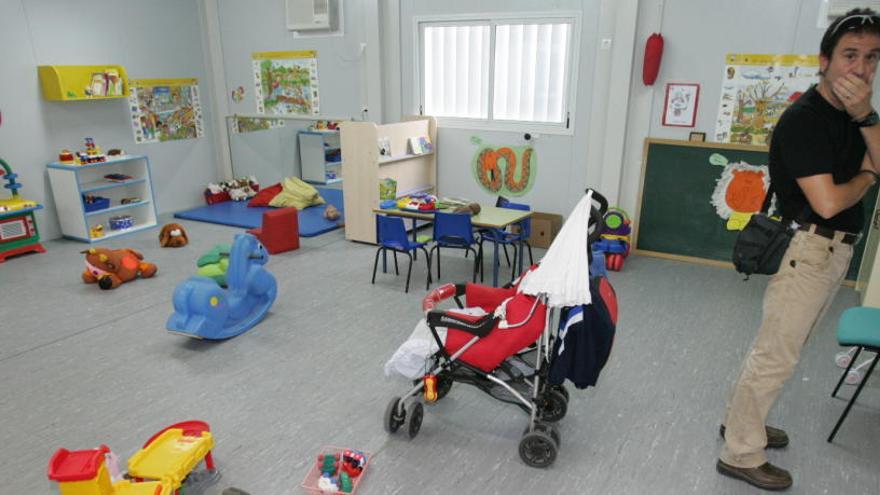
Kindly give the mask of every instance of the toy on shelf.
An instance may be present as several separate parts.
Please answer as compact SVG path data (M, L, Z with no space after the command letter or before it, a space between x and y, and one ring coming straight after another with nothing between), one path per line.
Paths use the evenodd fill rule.
M175 493L190 493L190 487L201 481L194 469L204 461L206 472L216 474L212 453L214 442L209 425L202 421L188 421L169 426L155 434L128 460L128 473L123 476L119 469L117 458L105 444L95 449L72 451L61 448L50 459L47 471L48 479L57 483L58 490L61 495L171 495Z
M86 284L97 283L102 290L114 289L123 283L131 281L137 278L149 278L155 275L158 267L154 264L142 261L144 256L139 252L129 248L112 250L105 248L91 248L81 252L86 255L85 259L86 269L82 274L82 279Z
M76 153L76 163L79 165L84 165L103 162L107 161L107 157L102 152L100 147L95 144L93 138L89 137L85 137L85 150Z
M201 339L220 340L236 336L252 328L267 314L277 295L277 285L275 277L264 266L270 257L262 244L252 234L237 234L229 254L226 275L227 289L222 288L214 279L200 276L191 277L176 288L173 295L174 312L167 321L166 327L170 332Z
M620 271L623 266L625 258L629 256L631 244L630 238L631 230L631 221L626 213L621 209L612 207L608 209L604 217L606 228L601 235L600 239L592 244L594 252L602 252L604 255L607 269L613 271Z
M72 165L76 164L76 159L73 152L64 148L59 154L59 162L63 164Z
M111 230L123 230L132 228L134 225L134 218L130 215L121 215L110 217L108 220Z
M159 237L161 247L182 247L188 245L188 237L184 228L180 225L176 223L170 223L163 226L160 232Z
M361 480L372 454L366 452L336 447L324 447L301 485L306 492L313 494L344 493L353 494Z
M44 207L34 201L21 198L18 191L23 186L15 180L18 176L4 160L0 159L0 177L6 181L4 188L11 191L11 197L4 199L0 199L0 264L9 257L30 252L46 253L39 241L39 234L33 212Z
M90 228L90 238L95 239L104 237L104 228L103 224L97 224Z

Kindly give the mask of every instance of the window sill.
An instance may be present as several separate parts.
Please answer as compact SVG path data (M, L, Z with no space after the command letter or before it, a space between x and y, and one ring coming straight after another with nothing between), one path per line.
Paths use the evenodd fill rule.
M489 121L477 119L473 119L449 117L436 117L438 124L438 128L447 128L492 131L525 133L551 135L559 135L570 136L574 135L574 131L573 127L566 128L563 124L535 122L511 121Z

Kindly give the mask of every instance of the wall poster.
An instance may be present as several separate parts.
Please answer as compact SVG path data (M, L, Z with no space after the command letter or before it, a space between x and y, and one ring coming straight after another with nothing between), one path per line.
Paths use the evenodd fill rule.
M722 81L721 97L716 125L715 141L759 145L768 145L774 127L783 111L814 83L818 82L819 58L815 55L776 55L728 54Z
M318 115L320 98L318 88L317 51L288 51L286 52L261 52L252 54L255 83L255 96L258 113L273 114L285 114Z
M129 102L132 127L136 143L156 143L166 141L197 138L203 136L203 126L197 79L151 79L131 80Z
M534 149L531 145L519 146L495 146L486 144L479 137L471 136L471 142L479 147L472 161L472 170L476 181L485 190L492 195L513 196L524 196L532 187L537 173L537 157Z

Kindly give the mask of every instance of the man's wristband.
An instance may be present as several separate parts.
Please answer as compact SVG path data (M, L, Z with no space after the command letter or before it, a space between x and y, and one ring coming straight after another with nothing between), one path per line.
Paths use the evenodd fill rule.
M880 174L871 170L863 169L859 171L860 175L862 173L866 173L872 175L875 183L880 182Z
M861 119L854 121L859 127L868 127L873 126L880 123L880 116L876 111L872 110L871 112Z

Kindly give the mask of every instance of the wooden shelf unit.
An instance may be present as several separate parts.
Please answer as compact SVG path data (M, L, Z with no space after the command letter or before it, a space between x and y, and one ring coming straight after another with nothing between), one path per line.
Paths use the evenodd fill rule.
M128 155L112 159L105 162L83 165L73 165L54 162L47 165L50 181L62 232L65 237L87 242L98 242L122 235L157 226L157 210L154 199L148 157L141 155ZM109 206L100 210L86 211L83 199L84 194L93 194L109 199ZM110 230L109 225L109 217L117 215L130 215L135 223L130 229ZM118 182L107 180L103 176L113 173L129 175L131 179ZM103 237L92 237L89 230L97 224L103 225L104 233ZM139 197L140 201L122 204L121 199Z
M406 116L403 122L380 125L370 122L342 122L341 127L341 139L344 185L343 190L346 214L345 231L346 239L370 243L376 243L375 216L372 210L379 206L379 181L388 178L396 180L398 196L415 192L436 192L437 123L435 118L424 116ZM409 137L429 136L434 146L434 152L417 155L409 153ZM378 142L379 138L388 138L390 142L390 156L380 156Z

